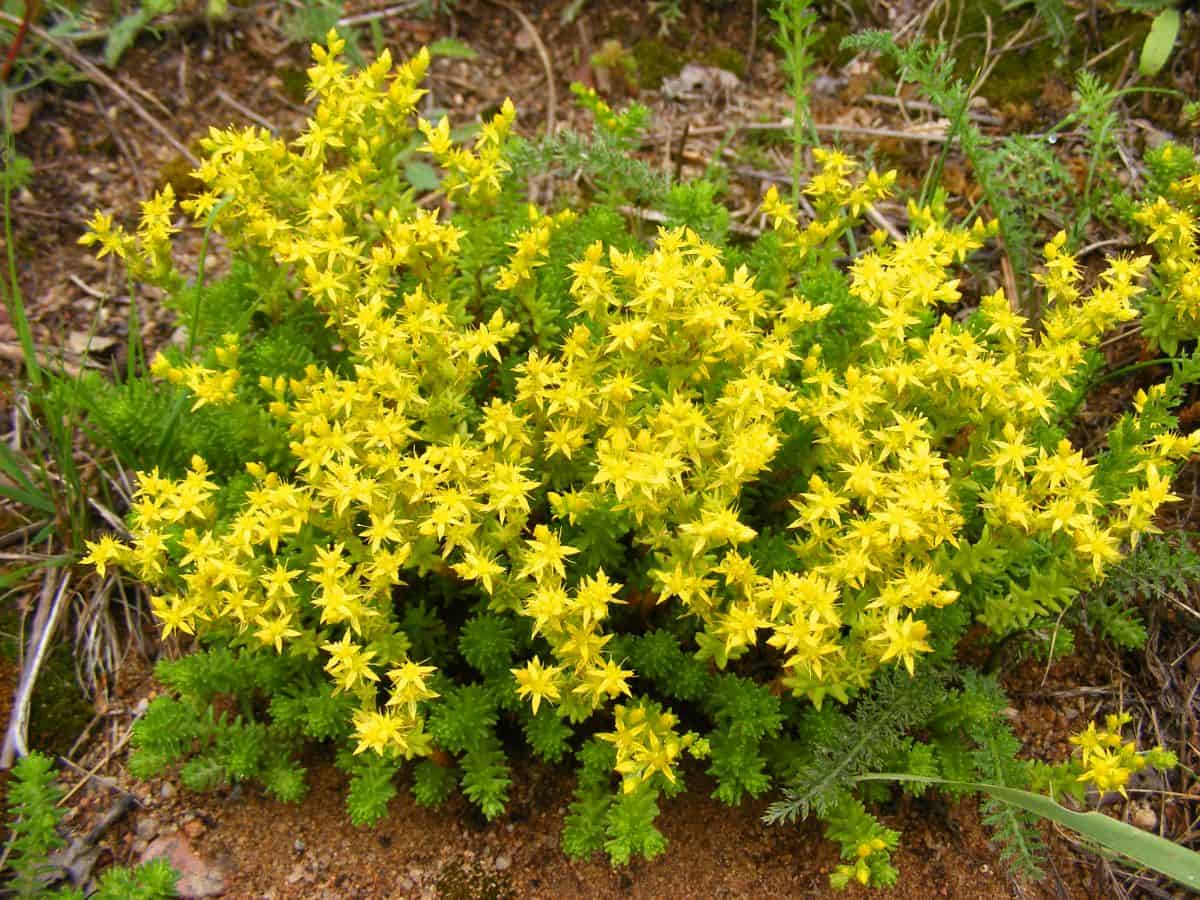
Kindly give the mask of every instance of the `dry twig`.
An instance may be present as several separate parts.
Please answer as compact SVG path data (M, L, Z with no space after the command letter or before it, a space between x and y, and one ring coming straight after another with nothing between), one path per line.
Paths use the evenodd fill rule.
M63 795L58 805L64 805L89 781L96 776L100 769L107 765L115 755L125 748L131 739L137 719L135 719L126 730L125 734L114 744L109 748L99 762L86 771L81 779L69 790Z
M146 196L147 192L141 165L128 143L114 126L113 122L107 114L98 92L92 84L88 84L87 88L98 114L110 136L129 166L139 196Z
M944 143L949 139L944 132L934 131L910 131L826 123L814 123L813 127L819 134L830 134L851 137L897 139L933 143ZM792 125L788 118L779 122L767 123L734 123L725 125L703 126L691 129L690 133L694 136L724 134L729 131L791 131Z
M274 135L279 130L273 123L242 103L219 87L213 94L226 105L246 118L266 129Z

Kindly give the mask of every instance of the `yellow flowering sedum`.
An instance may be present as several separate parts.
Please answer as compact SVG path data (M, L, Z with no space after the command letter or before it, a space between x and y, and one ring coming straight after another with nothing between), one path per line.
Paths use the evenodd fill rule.
M1087 729L1071 737L1070 741L1077 749L1078 782L1092 785L1102 794L1109 791L1115 791L1126 797L1126 786L1131 776L1147 766L1168 769L1178 764L1174 754L1159 747L1139 752L1135 743L1124 741L1120 729L1132 720L1128 713L1108 714L1103 728L1097 729L1095 722L1089 722Z
M820 704L828 695L844 702L883 665L914 667L933 649L930 617L984 583L977 616L1000 631L1056 608L1151 528L1174 460L1194 452L1198 441L1155 431L1134 447L1129 486L1118 495L1098 487L1097 466L1065 439L1046 441L1060 399L1105 331L1130 318L1149 259L1116 258L1089 290L1061 234L1045 247L1045 314L1036 328L1000 292L984 298L969 328L938 311L962 299L955 270L995 232L989 225L950 225L929 210L915 210L913 233L856 257L849 272L850 293L868 317L868 338L850 365L827 365L818 337L832 306L799 293L764 291L749 268L727 264L722 249L686 228L663 229L644 253L594 242L569 267L571 308L560 341L510 356L522 329L501 310L477 317L453 285L465 231L396 188L398 148L415 141L443 167L446 196L470 213L486 217L509 169L502 149L516 112L507 102L468 148L452 140L448 122L428 123L416 115L428 53L394 69L387 54L354 74L339 59L343 44L333 33L308 72L317 107L304 133L290 144L257 128L210 132L198 176L207 188L181 205L198 223L210 220L232 251L274 267L325 316L348 364L244 384L236 335L219 345L212 364L156 362L154 374L188 388L195 409L259 391L264 407L287 428L293 467L280 473L251 463L243 501L232 513L219 512L204 459L179 481L142 473L127 546L105 538L89 546L91 563L125 566L159 592L152 603L166 635L230 632L267 653L320 654L332 686L356 697L355 751L416 756L431 752L422 705L438 702L434 668L410 657L398 609L418 601L404 581L434 573L464 586L464 604L482 595L493 610L523 618L542 650L512 672L518 696L576 722L613 705L617 767L627 791L660 774L672 782L677 757L695 738L675 733L676 718L638 695L637 674L612 652L614 622L639 591L695 626L695 651L721 668L755 650L770 654L782 687ZM841 152L823 151L807 194L819 216L808 223L772 190L763 203L785 250L799 259L834 259L840 236L894 185L895 174L864 173ZM137 275L166 284L179 280L169 261L171 194L149 202L134 236L98 214L85 241L124 258ZM792 495L786 565L766 565L743 511L753 490L786 469L803 471L807 487ZM554 234L574 217L532 210L494 284L499 292L532 290ZM583 567L588 522L620 521L644 582L631 586L599 566ZM1064 558L1073 583L1050 582L1035 564ZM798 426L812 436L804 459L783 454ZM488 386L500 362L512 366L509 393ZM1005 552L1029 558L1009 572L994 561Z

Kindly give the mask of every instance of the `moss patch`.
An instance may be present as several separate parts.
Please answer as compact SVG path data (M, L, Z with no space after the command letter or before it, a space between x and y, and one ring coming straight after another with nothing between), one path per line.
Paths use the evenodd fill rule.
M71 650L60 635L53 649L43 662L35 688L30 713L28 740L31 748L55 755L65 755L93 716L92 705L80 689L76 680ZM21 632L20 616L15 609L9 608L0 617L0 654L6 666L11 666L13 671L13 690L19 675L19 636Z
M639 40L633 47L633 56L637 64L637 76L640 87L649 90L658 89L665 78L678 75L688 60L684 53L657 38Z
M722 69L734 74L739 78L744 78L746 74L746 62L745 55L734 48L720 46L709 49L698 61L702 64Z

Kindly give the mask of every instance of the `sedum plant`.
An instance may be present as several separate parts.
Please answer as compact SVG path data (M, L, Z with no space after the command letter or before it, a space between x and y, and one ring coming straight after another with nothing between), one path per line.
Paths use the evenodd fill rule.
M221 235L233 258L232 274L215 284L186 280L172 259L175 197L164 187L130 232L98 213L84 241L123 258L133 277L166 289L194 348L160 354L147 377L119 386L84 384L96 432L142 469L125 542L107 536L90 544L89 563L123 567L150 586L164 636L194 636L198 652L160 666L160 677L179 694L155 700L135 736L134 770L148 776L177 761L194 788L253 778L285 800L304 792L297 752L305 740L332 740L351 779L347 802L355 823L379 819L406 765L419 802L440 803L457 787L490 818L502 813L510 780L506 756L515 732L546 761L575 757L580 777L562 841L572 855L604 850L617 863L662 852L658 802L682 790L684 758L701 759L728 804L790 784L797 811L817 810L852 863L838 878L890 883L895 841L849 789L853 776L884 760L928 775L954 771L996 779L1017 744L1008 734L981 746L978 709L995 710L994 694L953 665L955 644L974 621L999 638L1059 613L1149 531L1175 468L1200 442L1176 433L1169 410L1194 366L1144 394L1090 459L1068 437L1102 335L1134 315L1152 260L1117 256L1090 287L1060 234L1044 245L1043 316L1036 328L997 291L963 321L946 313L963 300L962 267L996 232L990 222L955 223L940 206L911 207L912 231L895 242L878 233L841 269L864 210L893 191L894 173L865 172L840 151L814 150L820 168L804 191L817 216L807 221L772 190L762 208L774 227L752 246L727 246L689 226L720 222L711 184L670 190L677 216L648 243L631 234L610 195L598 204L536 209L510 173L515 109L506 102L467 145L416 113L427 53L394 68L388 55L351 74L333 32L308 71L316 112L290 144L259 129L211 131L197 176L206 188L181 203L194 222ZM396 156L416 137L441 170L442 211L417 201ZM801 788L839 745L874 754ZM916 744L908 733L925 727L940 744Z
M11 874L8 884L12 897L72 900L85 897L83 890L65 886L52 891L48 886L63 870L51 862L50 854L66 845L57 831L67 810L59 805L63 792L54 782L53 761L50 757L34 752L20 759L12 769L12 779L7 789L8 829L11 833L4 856ZM101 900L157 900L176 897L177 873L165 859L157 859L135 869L113 867L104 872L88 896Z
M1200 255L1197 248L1196 208L1200 200L1200 166L1190 149L1168 141L1160 147L1147 152L1148 194L1155 199L1142 205L1133 212L1133 220L1163 261L1155 270L1152 286L1143 303L1142 331L1152 345L1173 356L1178 352L1181 343L1194 343L1200 335Z

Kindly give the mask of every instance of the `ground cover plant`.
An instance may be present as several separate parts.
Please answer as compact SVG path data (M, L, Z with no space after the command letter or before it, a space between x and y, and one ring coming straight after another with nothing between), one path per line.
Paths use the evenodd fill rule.
M67 811L57 805L63 792L54 784L53 759L35 752L22 758L13 768L13 779L8 789L9 829L13 834L5 849L13 876L9 886L15 896L23 899L53 897L69 900L85 896L82 891L66 888L52 892L47 886L51 852L63 846L65 842L56 830ZM90 896L99 900L156 900L176 896L176 874L164 860L156 860L136 870L113 868L105 873Z
M772 227L752 244L728 242L725 216L705 182L671 188L669 221L648 243L630 231L612 196L578 208L529 206L522 161L571 147L521 148L508 136L516 111L506 103L466 145L416 113L425 54L392 70L389 56L351 73L333 33L308 72L317 111L292 145L257 129L212 131L197 176L206 188L182 203L197 227L221 236L234 258L229 277L188 281L173 264L174 194L166 187L147 203L133 232L97 214L86 241L124 261L132 277L165 289L188 340L122 385L91 378L73 384L97 434L141 472L126 541L108 536L90 544L89 563L124 568L149 585L164 634L196 637L198 651L158 667L174 694L155 700L134 735L133 771L148 776L176 763L195 789L253 778L284 800L306 789L299 754L307 740L332 740L352 777L347 806L357 824L379 819L406 768L417 800L436 804L458 788L490 818L504 810L515 741L550 762L574 756L580 779L562 843L575 856L604 850L617 863L662 852L658 803L683 789L682 758L702 759L728 804L784 787L774 818L817 812L846 857L833 882L892 883L895 835L867 811L880 789L861 778L873 771L1066 792L1119 789L1137 768L1170 764L1169 754L1126 747L1119 718L1081 733L1077 758L1056 768L1018 764L996 681L958 662L957 647L974 625L1001 639L1061 613L1153 528L1176 465L1197 449L1170 413L1197 369L1187 357L1109 430L1106 448L1087 458L1068 438L1105 334L1143 309L1178 328L1182 318L1159 310L1193 304L1195 169L1179 163L1137 215L1157 253L1113 256L1097 278L1086 279L1063 234L1047 235L1036 272L1036 319L1000 290L982 295L964 319L960 275L998 230L992 221L955 222L935 195L910 207L910 232L895 239L860 228L864 213L894 190L894 180L831 148L813 151L820 168L802 190L815 218L770 190L762 205ZM420 206L398 162L416 137L442 173L443 211ZM631 148L643 110L620 114L584 91L609 161ZM988 813L1017 867L1037 868L1036 836L1014 808L996 803ZM659 189L633 170L628 184Z

